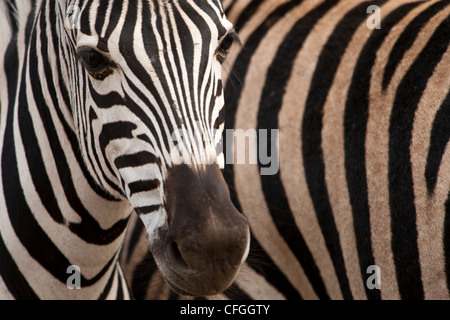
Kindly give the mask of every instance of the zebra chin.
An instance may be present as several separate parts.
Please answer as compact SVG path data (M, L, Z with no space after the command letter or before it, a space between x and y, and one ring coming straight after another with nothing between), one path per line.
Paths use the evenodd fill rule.
M240 268L246 259L249 249L250 233L247 219L234 206L231 202L227 186L217 165L210 165L201 170L195 170L186 165L180 165L169 169L167 178L164 184L165 194L165 208L168 218L168 224L158 229L154 235L148 238L151 251L162 274L169 286L179 294L195 296L208 296L220 293L227 289L236 278Z

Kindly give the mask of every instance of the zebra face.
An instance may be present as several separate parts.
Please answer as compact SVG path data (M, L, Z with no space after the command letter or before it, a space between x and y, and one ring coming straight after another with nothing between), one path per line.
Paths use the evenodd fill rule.
M76 60L76 68L68 70L69 86L73 89L71 105L81 150L87 166L98 184L118 199L129 201L144 223L147 230L149 246L163 275L172 288L179 293L195 295L211 295L225 290L234 280L248 252L249 232L247 221L235 208L230 201L228 190L217 163L216 146L220 139L223 126L223 92L221 78L221 65L233 40L233 28L225 17L219 1L156 1L80 1L65 4L65 10L77 16L78 24L66 25L68 50Z

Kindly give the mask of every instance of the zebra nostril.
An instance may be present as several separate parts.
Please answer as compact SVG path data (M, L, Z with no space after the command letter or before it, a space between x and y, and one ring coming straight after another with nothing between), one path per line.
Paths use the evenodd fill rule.
M170 264L178 270L183 271L187 271L191 269L189 265L181 252L177 243L175 240L172 240L167 243L166 248L166 255L169 262L170 260Z

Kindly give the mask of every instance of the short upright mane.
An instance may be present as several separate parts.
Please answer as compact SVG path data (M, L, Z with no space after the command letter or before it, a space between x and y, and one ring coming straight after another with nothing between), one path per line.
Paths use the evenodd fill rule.
M0 2L0 56L3 56L9 43L11 39L14 35L19 30L19 26L23 23L25 23L32 6L32 1L20 1L18 2L14 0L5 0Z

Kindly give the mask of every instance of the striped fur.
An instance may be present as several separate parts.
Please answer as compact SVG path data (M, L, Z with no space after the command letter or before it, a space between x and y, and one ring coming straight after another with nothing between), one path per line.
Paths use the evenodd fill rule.
M218 0L206 2L177 0L173 1L36 0L32 1L2 1L0 7L0 26L2 38L0 45L1 73L0 164L0 298L41 299L128 299L129 293L118 257L130 215L134 210L145 224L148 242L165 277L182 291L210 290L196 279L181 279L165 252L171 240L172 256L179 255L182 246L171 230L175 220L193 228L201 224L189 217L178 217L174 211L177 205L166 199L183 199L183 195L176 194L165 182L177 183L174 172L183 155L172 151L184 143L189 160L197 161L183 168L196 178L182 183L188 185L207 180L211 171L222 181L217 163L216 145L220 139L223 126L223 91L221 79L221 64L226 57L225 39L231 40L233 31ZM230 209L239 221L239 234L229 233L240 242L233 257L229 253L230 272L228 281L232 281L246 255L248 240L248 227L244 217L232 208L225 188L209 189L208 198L187 199L185 203L212 211L216 208L210 199L229 200ZM81 290L69 290L66 284L69 265L77 265L81 270ZM180 130L188 135L180 141ZM204 217L204 227L209 227L209 220ZM228 229L223 227L221 231L225 235ZM204 141L195 140L200 135Z
M252 243L248 264L255 273L255 279L264 278L263 288L276 288L271 291L240 287L247 297L257 298L318 299L448 299L450 283L449 226L450 217L449 132L448 120L450 107L450 1L351 1L347 0L295 1L273 1L229 0L224 3L228 17L234 24L243 45L229 60L229 77L225 86L226 127L246 129L279 129L280 172L276 175L262 176L258 173L263 164L226 166L224 175L231 190L233 202L248 217L252 233ZM381 7L381 29L370 29L366 21L372 17L366 11L371 4ZM366 283L371 275L366 269L372 265L379 266L381 273L381 289L369 289Z

